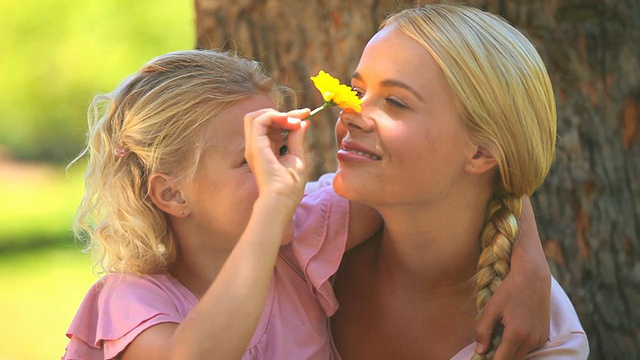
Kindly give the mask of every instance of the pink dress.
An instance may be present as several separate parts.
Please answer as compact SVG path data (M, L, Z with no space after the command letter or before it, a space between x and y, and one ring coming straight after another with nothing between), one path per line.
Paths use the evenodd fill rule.
M274 271L269 292L261 319L242 359L329 359L333 357L326 319L337 310L337 304L329 279L337 270L345 249L348 226L348 201L337 196L329 185L306 196L294 215L295 233L294 241L281 248ZM180 323L197 303L196 297L167 272L139 277L121 274L108 275L98 281L89 291L82 303L67 333L70 339L63 359L113 359L141 332L153 325L166 322Z

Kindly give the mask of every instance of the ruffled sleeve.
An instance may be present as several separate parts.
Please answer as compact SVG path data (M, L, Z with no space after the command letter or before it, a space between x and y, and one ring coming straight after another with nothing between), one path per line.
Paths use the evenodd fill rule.
M332 187L333 179L336 173L327 173L322 175L315 181L310 182L306 183L304 192L306 196L307 195L324 188L328 187Z
M325 178L322 185L316 187L304 197L294 216L295 235L293 241L281 249L281 254L285 259L292 266L305 278L308 288L318 299L327 316L333 315L339 306L329 279L337 271L346 247L349 219L349 201L336 195L329 183Z
M159 323L172 322L177 323L181 322L186 314L178 308L168 291L166 286L162 286L156 279L148 276L141 277L119 274L113 274L105 277L100 280L88 291L66 335L70 340L63 359L113 359L140 333L150 327Z

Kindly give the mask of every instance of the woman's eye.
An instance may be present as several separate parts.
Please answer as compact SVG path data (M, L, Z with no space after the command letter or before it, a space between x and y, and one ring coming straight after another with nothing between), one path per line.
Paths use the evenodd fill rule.
M358 98L362 98L364 95L364 94L360 89L353 87L352 86L352 91L355 91L356 95Z
M408 106L400 101L393 98L388 97L384 99L386 100L385 101L392 106L400 108L407 108Z

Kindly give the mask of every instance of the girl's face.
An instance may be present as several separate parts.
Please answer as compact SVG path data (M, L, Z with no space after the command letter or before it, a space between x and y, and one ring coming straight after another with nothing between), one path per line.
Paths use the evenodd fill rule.
M336 124L336 134L339 146L338 156L339 166L334 182L334 187L337 193L349 199L371 205L400 205L423 204L427 201L445 200L449 189L455 190L457 180L463 175L465 158L476 148L469 141L457 111L455 99L442 71L428 51L417 42L393 26L381 30L369 42L364 50L352 79L352 86L360 95L363 101L361 114L345 110Z
M210 144L203 152L192 183L187 185L190 218L194 221L194 227L199 233L198 238L216 240L218 246L230 249L239 238L247 223L254 203L258 195L258 190L255 178L246 161L244 153L245 147L243 120L245 114L264 108L277 108L270 96L257 93L242 100L223 111L211 121L208 140ZM274 142L274 151L277 151L278 143Z

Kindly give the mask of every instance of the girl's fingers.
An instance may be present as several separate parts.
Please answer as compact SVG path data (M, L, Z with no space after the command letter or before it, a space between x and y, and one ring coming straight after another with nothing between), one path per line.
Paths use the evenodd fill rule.
M298 109L296 110L292 110L286 113L279 113L280 115L284 115L284 117L277 117L272 119L272 123L271 125L274 129L294 131L300 129L300 124L302 120L309 116L310 110L308 109Z
M244 130L245 136L246 148L249 148L260 136L267 135L270 123L271 123L269 114L278 113L272 109L262 109L257 111L246 114L244 118Z
M287 113L288 115L289 116L295 118L304 119L308 117L310 113L310 109L306 108L304 109L300 109L292 110Z
M276 136L285 132L296 131L300 129L301 119L307 117L310 111L306 109L293 110L286 113L281 112L271 109L265 109L250 113L245 116L245 134L252 137L246 139L247 141L254 140L256 136L270 136L271 140L275 142L283 138Z
M309 125L308 121L302 121L299 125L299 129L295 131L290 132L288 136L287 144L289 153L300 159L305 160L306 154L305 150L304 142L306 131Z
M286 113L280 112L273 109L263 109L246 115L244 121L245 130L246 152L247 160L251 161L252 155L250 150L253 149L259 152L270 149L277 154L278 149L283 145L287 145L291 153L298 157L303 157L305 153L303 143L305 130L307 125L301 119L307 117L310 111L309 109L303 109L293 110ZM287 144L283 144L283 132L289 132L288 137ZM270 158L269 154L265 154Z

